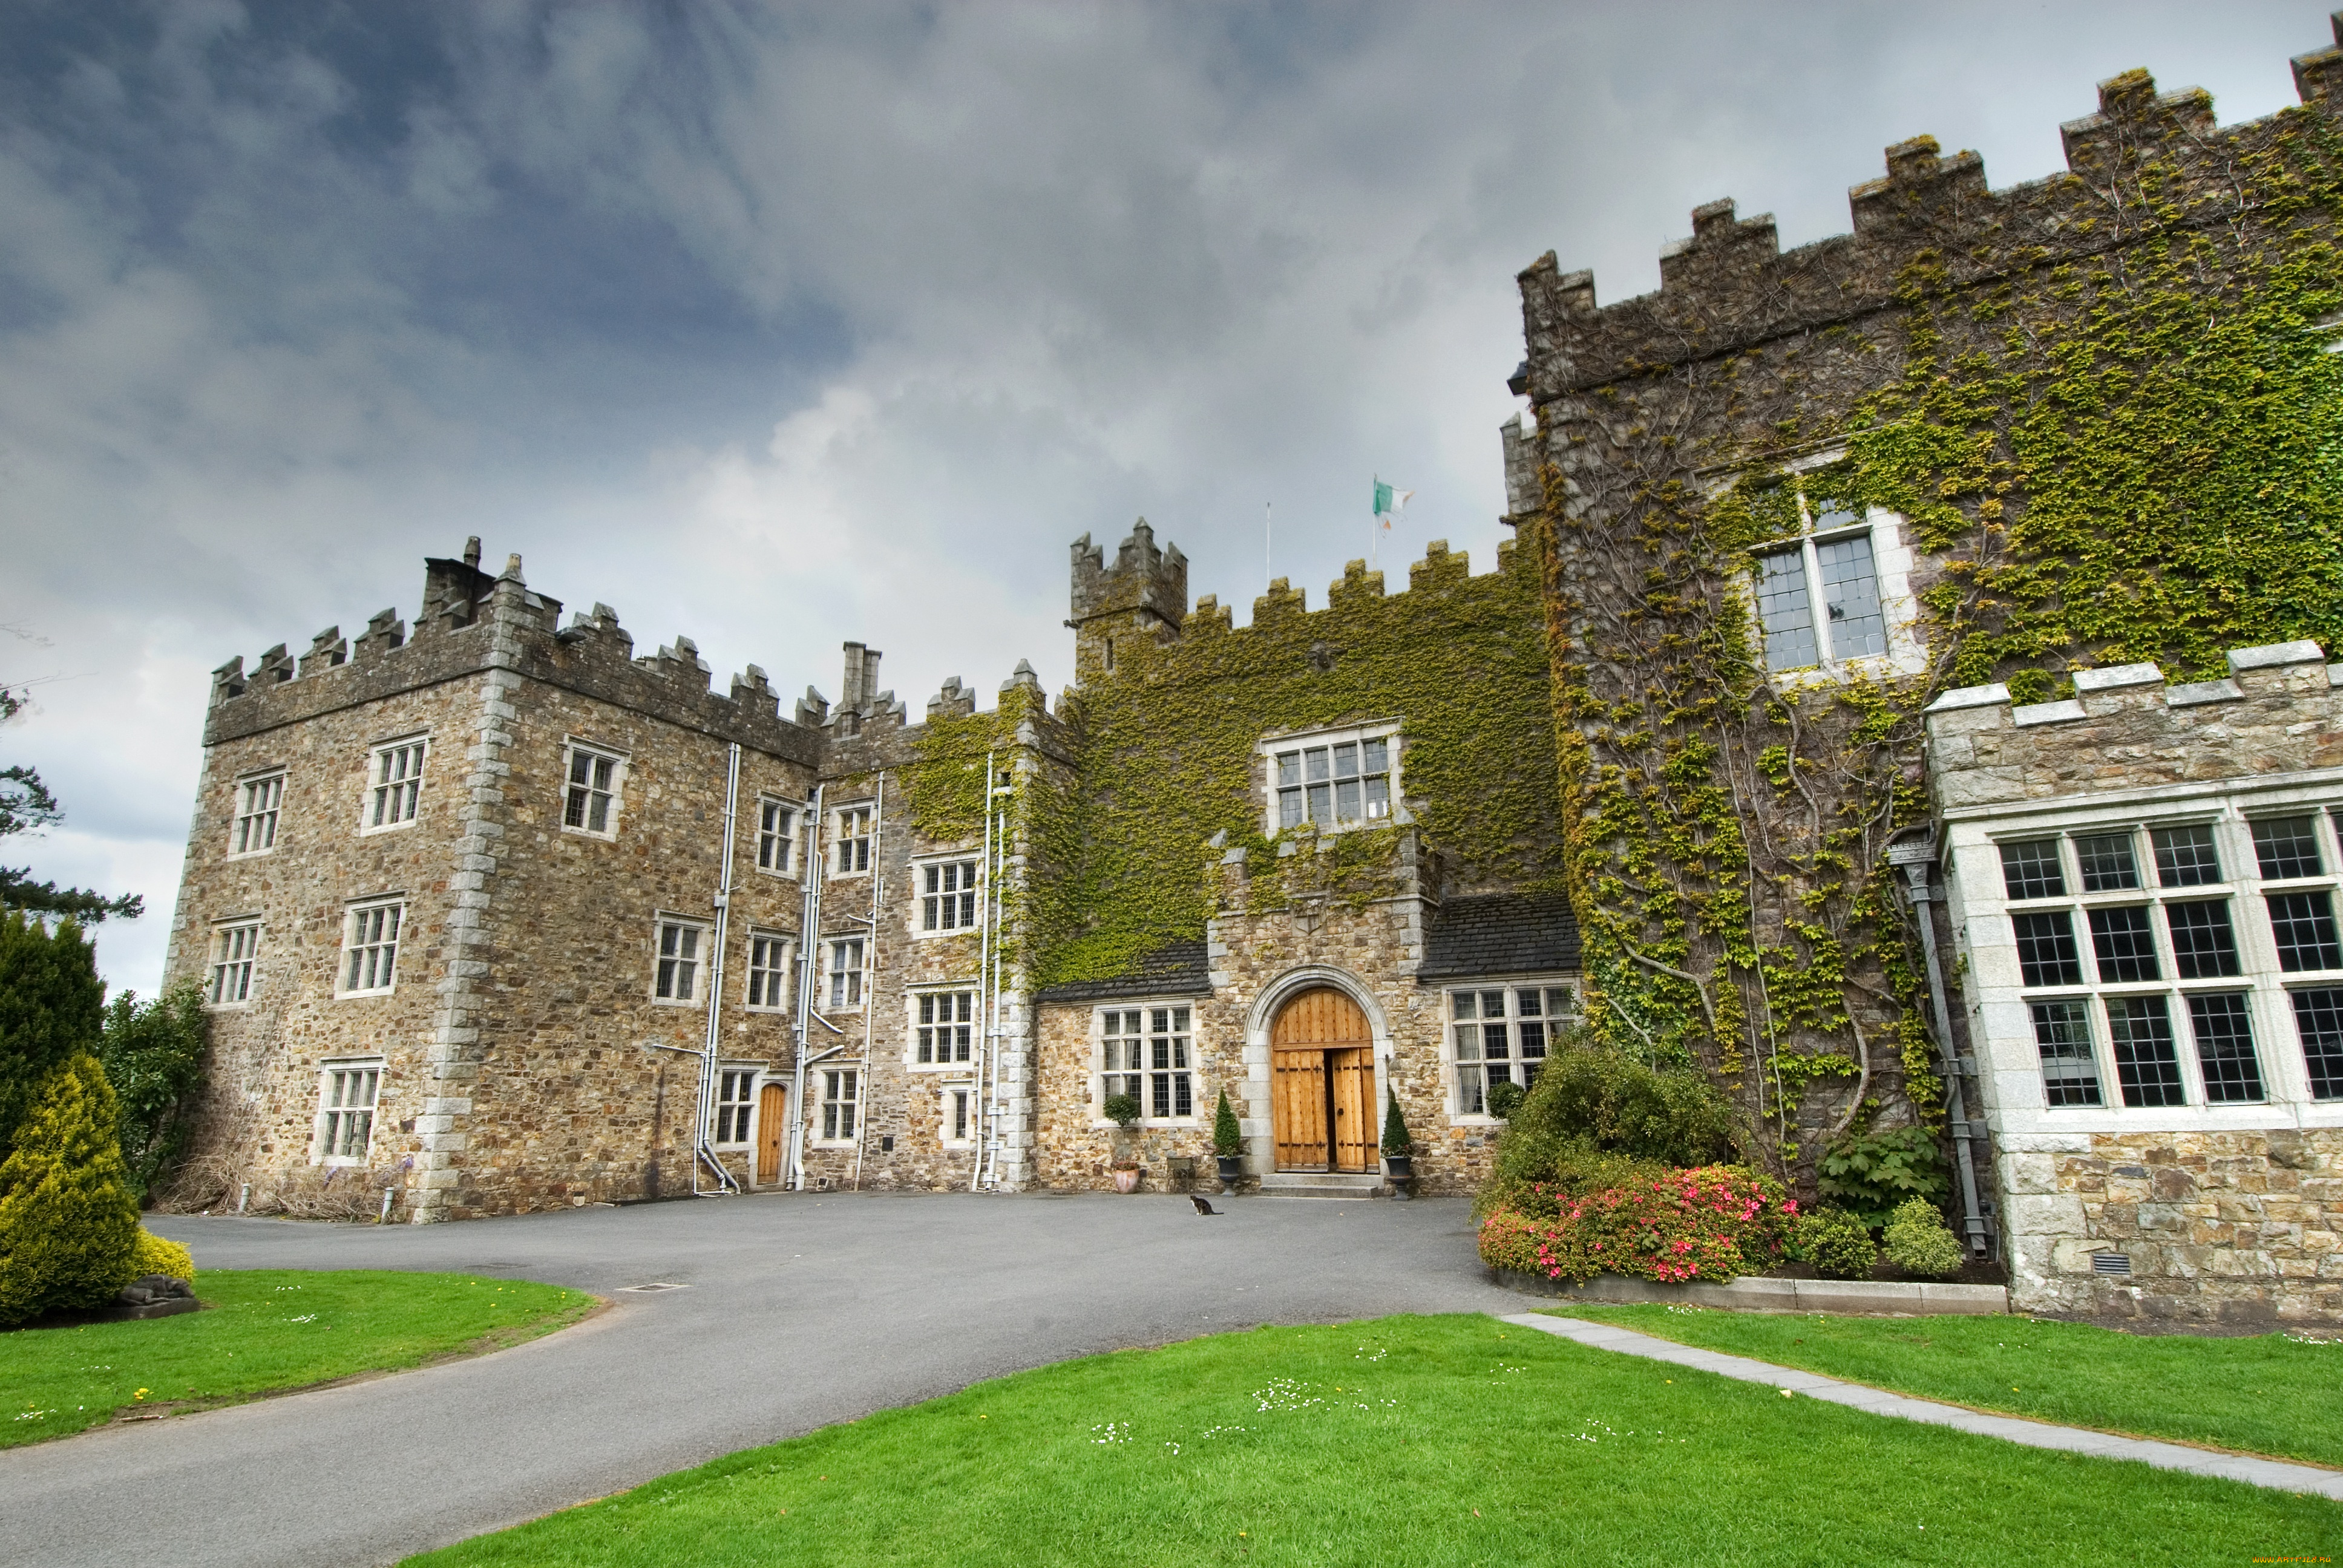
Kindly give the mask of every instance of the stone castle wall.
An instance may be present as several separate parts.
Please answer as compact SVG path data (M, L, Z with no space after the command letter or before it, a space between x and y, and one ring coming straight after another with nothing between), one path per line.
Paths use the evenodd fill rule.
M2001 1160L2011 1238L2009 1252L2014 1304L2026 1311L2084 1313L2174 1324L2343 1322L2343 1130L2273 1129L2250 1131L2033 1135L2011 1141ZM2097 1272L2094 1258L2120 1253L2130 1264L2126 1276Z

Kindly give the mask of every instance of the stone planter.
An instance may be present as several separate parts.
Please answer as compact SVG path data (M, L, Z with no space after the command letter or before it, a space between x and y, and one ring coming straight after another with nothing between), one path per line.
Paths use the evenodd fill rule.
M1118 1193L1129 1194L1134 1192L1141 1179L1141 1171L1138 1167L1114 1167L1111 1172Z
M1218 1176L1223 1194L1233 1193L1244 1176L1243 1157L1240 1155L1217 1155Z

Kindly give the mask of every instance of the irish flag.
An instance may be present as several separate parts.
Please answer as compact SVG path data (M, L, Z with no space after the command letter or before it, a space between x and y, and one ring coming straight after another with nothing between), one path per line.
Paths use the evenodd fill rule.
M1415 492L1412 490L1397 490L1393 484L1383 481L1379 477L1373 480L1373 514L1387 529L1392 519L1404 506Z

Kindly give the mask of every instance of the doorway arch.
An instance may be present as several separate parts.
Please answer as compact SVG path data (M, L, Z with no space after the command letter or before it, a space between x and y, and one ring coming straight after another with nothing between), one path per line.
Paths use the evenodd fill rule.
M1322 983L1296 991L1282 1001L1270 1025L1272 1118L1276 1169L1283 1171L1366 1172L1374 1170L1374 1029L1365 1010L1346 990Z

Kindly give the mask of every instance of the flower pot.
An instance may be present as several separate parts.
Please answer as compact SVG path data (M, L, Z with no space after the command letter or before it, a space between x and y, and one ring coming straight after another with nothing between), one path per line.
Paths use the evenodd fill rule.
M1127 1194L1133 1192L1138 1184L1141 1172L1138 1168L1118 1168L1111 1171L1118 1192Z
M1383 1156L1387 1178L1394 1181L1410 1180L1413 1177L1412 1154L1386 1154Z
M1244 1175L1242 1155L1217 1155L1218 1174L1223 1192L1232 1192Z

